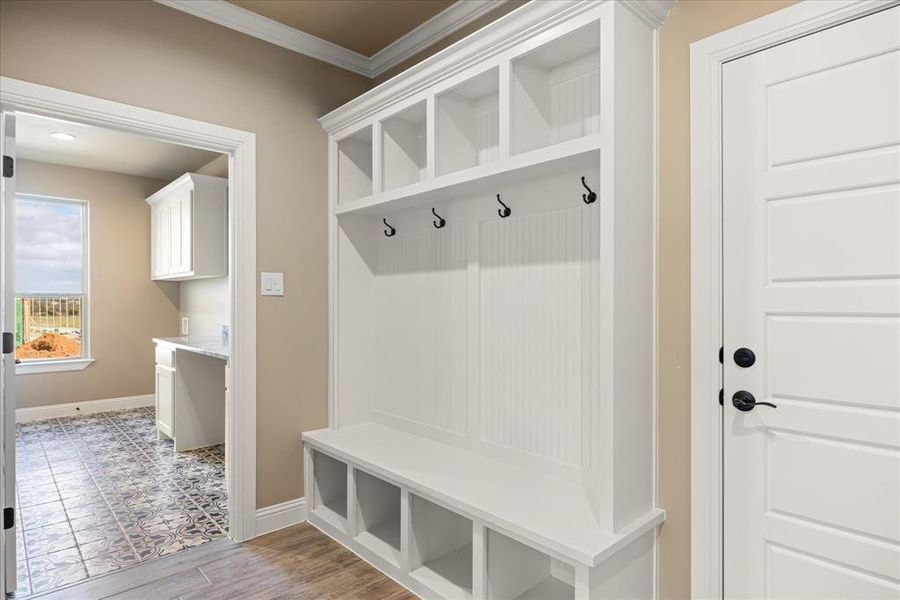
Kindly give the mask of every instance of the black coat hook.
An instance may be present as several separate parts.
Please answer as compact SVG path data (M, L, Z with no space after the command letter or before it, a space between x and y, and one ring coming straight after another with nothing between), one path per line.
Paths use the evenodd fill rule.
M436 213L434 208L432 208L431 211L433 215L438 219L433 222L434 227L438 229L442 228L446 225L446 220L441 217Z
M591 190L588 186L585 181L585 177L582 175L581 180L582 185L588 190L588 194L582 194L582 197L585 204L591 204L595 202L597 198L597 194Z
M511 210L501 199L500 194L497 194L497 201L502 205L503 209L498 209L498 213L501 218L505 218L510 216Z
M383 218L383 220L382 218L384 224L388 229L384 230L384 233L386 237L391 237L395 235L397 230L393 227Z

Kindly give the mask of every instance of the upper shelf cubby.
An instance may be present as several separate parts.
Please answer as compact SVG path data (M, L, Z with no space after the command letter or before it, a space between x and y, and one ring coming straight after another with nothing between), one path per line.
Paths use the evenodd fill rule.
M511 113L512 152L516 154L596 133L600 131L600 40L601 30L599 20L552 41L514 60L512 72Z
M372 127L367 127L337 142L338 166L337 164L338 200L339 204L372 195L373 154L372 149Z
M384 190L389 190L420 181L425 177L427 158L426 129L426 103L422 101L403 111L386 119L382 123L383 140L382 144L383 186Z
M499 69L495 67L437 96L435 120L436 134L436 174L441 175L498 160L499 154Z

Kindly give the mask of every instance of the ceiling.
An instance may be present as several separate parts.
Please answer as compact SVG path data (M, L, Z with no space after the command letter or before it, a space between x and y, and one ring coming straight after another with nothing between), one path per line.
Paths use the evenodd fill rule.
M437 14L454 4L455 0L227 0L232 4L296 29L370 57Z
M220 156L216 153L159 141L148 137L105 128L69 122L40 116L18 113L16 119L16 155L22 159L167 180L173 180L184 173L195 170ZM50 132L62 132L74 135L77 139L73 141L62 141L51 137Z

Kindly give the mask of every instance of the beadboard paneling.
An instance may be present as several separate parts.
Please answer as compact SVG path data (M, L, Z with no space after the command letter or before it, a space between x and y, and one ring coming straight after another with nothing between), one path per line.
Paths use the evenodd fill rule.
M600 93L599 71L591 71L566 80L550 87L550 110L551 144L599 132L600 128Z
M375 321L374 353L376 410L411 421L465 434L466 418L466 362L465 358L466 312L466 226L448 226L442 229L384 238L377 242L375 296L372 300L378 308L378 317Z
M584 368L596 360L599 341L598 318L599 284L599 230L596 219L597 211L579 208L483 222L480 234L481 278L481 440L569 464L592 463L589 431L595 428L598 381L597 369Z

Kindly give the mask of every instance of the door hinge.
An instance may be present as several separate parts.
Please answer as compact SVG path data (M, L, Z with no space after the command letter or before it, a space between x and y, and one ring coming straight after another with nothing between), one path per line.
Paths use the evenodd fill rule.
M12 178L14 174L14 159L10 156L4 155L2 159L2 176L5 178Z
M718 359L720 364L724 364L724 347L720 346L719 352L718 355Z
M2 332L2 354L9 354L14 352L15 348L15 335L11 332Z
M719 402L720 406L724 406L724 389L720 387L719 396Z
M5 507L3 511L3 526L4 530L12 529L15 525L15 508L11 507Z

